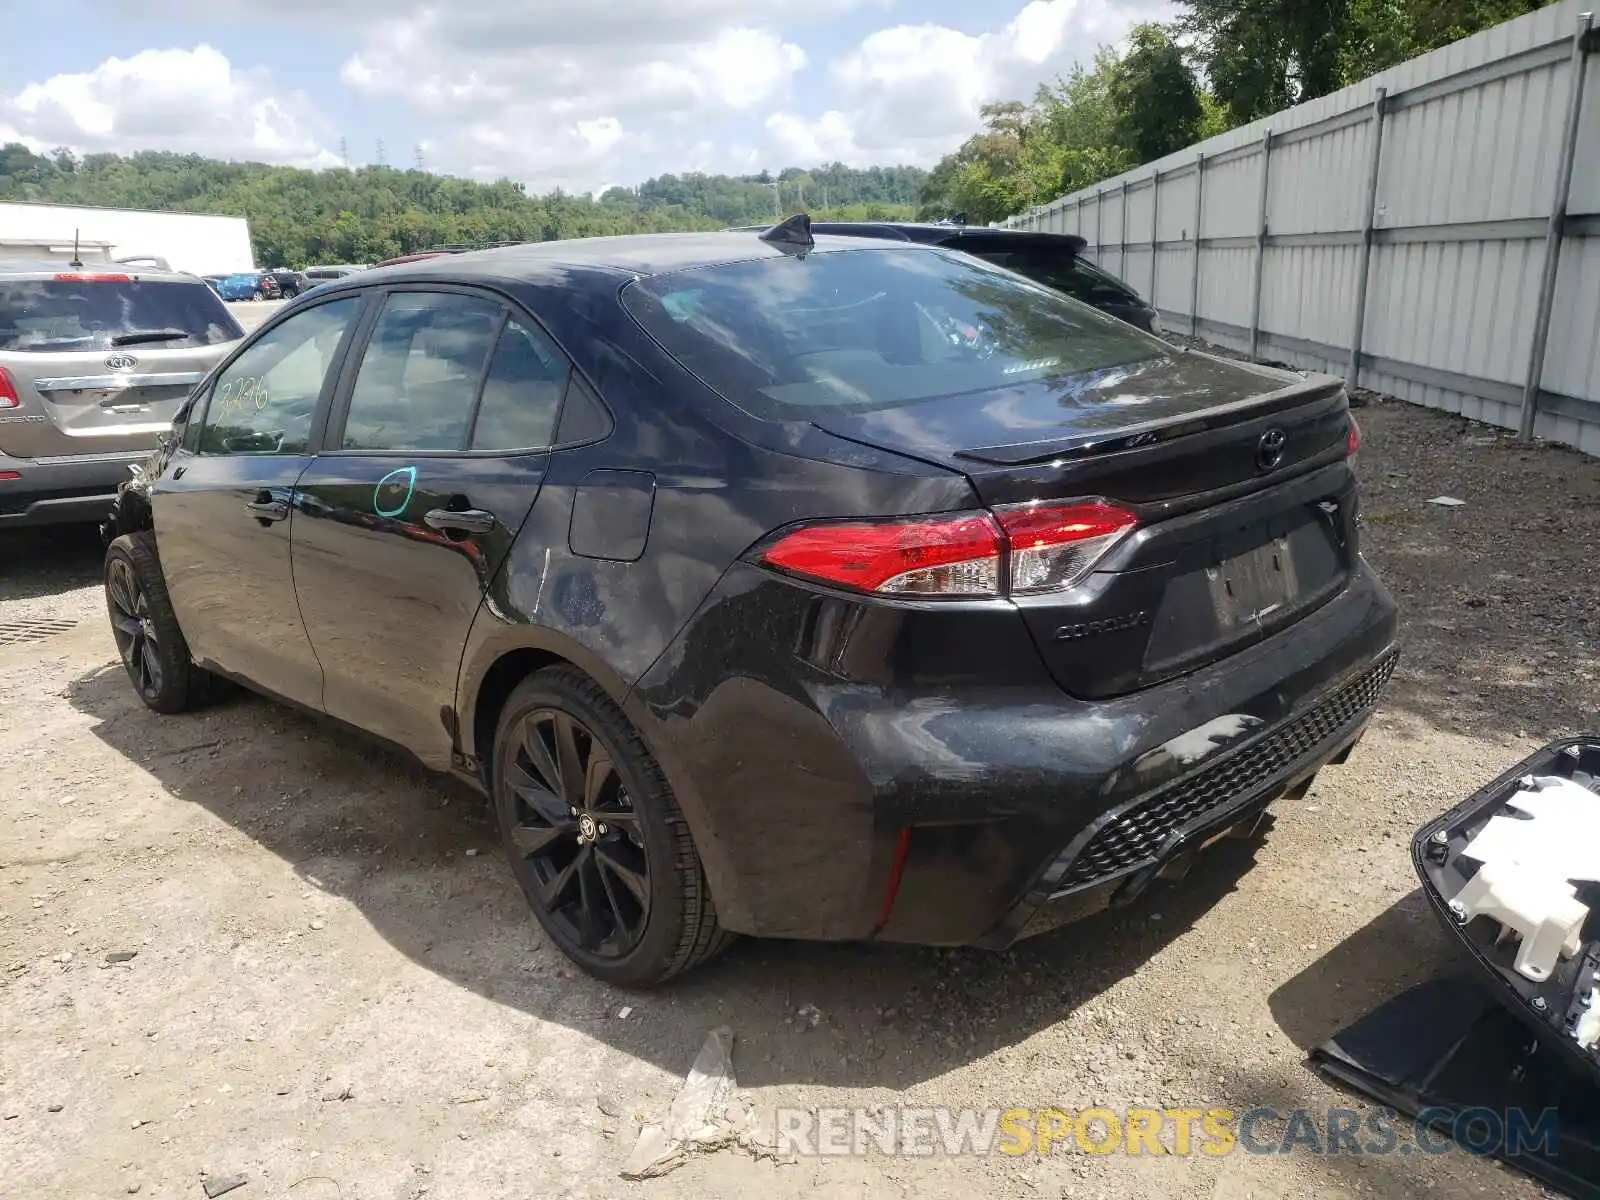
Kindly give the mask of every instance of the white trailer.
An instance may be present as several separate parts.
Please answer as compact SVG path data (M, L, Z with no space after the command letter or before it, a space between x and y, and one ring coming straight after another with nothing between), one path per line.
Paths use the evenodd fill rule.
M225 274L255 269L247 219L239 217L31 203L0 203L0 258L70 261L76 241L80 261L101 263L129 258L163 258L172 269L200 274Z

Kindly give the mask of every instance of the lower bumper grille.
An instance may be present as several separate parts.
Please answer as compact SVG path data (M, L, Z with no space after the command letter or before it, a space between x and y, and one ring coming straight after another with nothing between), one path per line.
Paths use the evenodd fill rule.
M1398 655L1392 652L1359 675L1321 698L1310 708L1211 765L1178 781L1163 791L1136 801L1106 823L1081 850L1057 885L1063 891L1123 873L1155 859L1168 835L1252 795L1320 748L1329 746L1371 712L1395 667Z

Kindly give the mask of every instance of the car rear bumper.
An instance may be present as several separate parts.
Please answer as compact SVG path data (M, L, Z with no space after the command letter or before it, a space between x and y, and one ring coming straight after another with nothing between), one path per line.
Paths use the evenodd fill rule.
M104 519L115 502L117 488L131 477L130 468L146 461L149 451L121 454L15 460L0 453L0 528L84 522L97 523ZM4 477L14 473L18 478Z
M970 609L959 621L949 605L894 608L821 595L742 566L733 569L676 646L637 685L627 706L658 756L694 832L722 921L730 929L762 935L1000 946L1130 896L1214 835L1242 823L1346 753L1362 732L1395 661L1396 609L1387 591L1363 561L1339 596L1272 638L1180 679L1101 703L1074 699L1051 680L1013 609ZM709 652L716 677L702 678Z

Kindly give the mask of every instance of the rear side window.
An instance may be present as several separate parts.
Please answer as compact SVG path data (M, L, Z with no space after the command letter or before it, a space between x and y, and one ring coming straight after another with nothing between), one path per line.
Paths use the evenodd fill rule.
M558 410L567 386L569 371L566 362L545 337L517 321L507 323L495 348L485 380L471 441L472 450L493 451L546 447L552 443Z
M979 393L1040 380L1060 380L1169 355L1172 347L1113 318L974 259L931 248L816 252L803 259L783 256L649 277L629 284L621 295L626 308L671 354L732 402L762 417L790 419L833 410L871 411L957 394Z
M341 447L348 450L418 451L459 451L467 448L474 402L504 317L504 307L492 301L450 293L396 293L389 296L364 351L350 400Z
M0 280L0 350L43 352L97 350L139 345L154 348L182 348L211 345L240 338L243 332L211 289L201 281L141 281L128 276L62 275L53 278Z

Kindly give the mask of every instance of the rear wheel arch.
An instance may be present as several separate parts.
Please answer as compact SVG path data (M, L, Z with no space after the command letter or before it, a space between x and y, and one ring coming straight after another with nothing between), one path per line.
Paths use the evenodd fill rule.
M504 627L498 632L516 637L474 649L470 644L458 687L458 739L461 751L475 763L477 777L486 792L493 794L492 776L495 735L507 702L523 681L552 666L570 666L596 684L622 712L666 778L694 838L723 927L744 930L751 928L739 878L713 831L709 817L681 761L627 682L591 652L555 632L531 626Z
M495 734L504 705L520 682L548 666L566 665L577 669L601 687L614 702L621 707L628 691L626 683L580 647L552 634L548 637L527 636L517 641L485 647L475 658L476 664L463 662L460 692L464 707L459 713L461 750L479 763L486 785ZM539 633L531 627L523 627L526 636Z

